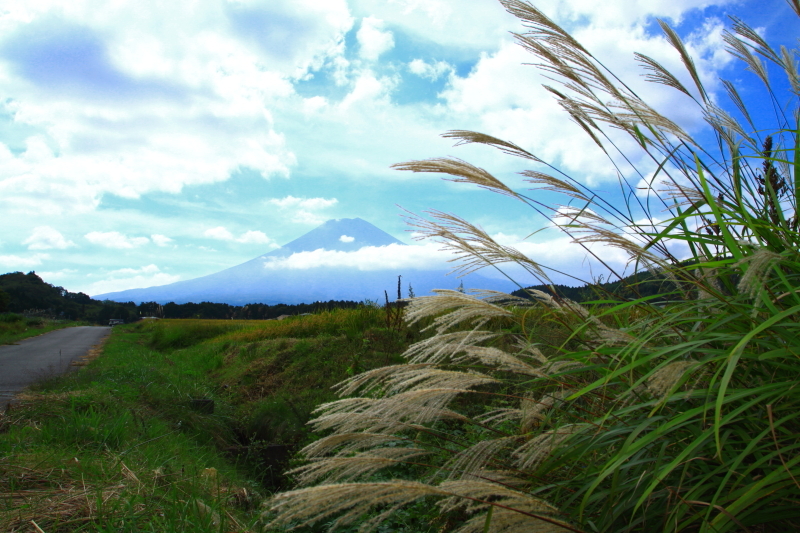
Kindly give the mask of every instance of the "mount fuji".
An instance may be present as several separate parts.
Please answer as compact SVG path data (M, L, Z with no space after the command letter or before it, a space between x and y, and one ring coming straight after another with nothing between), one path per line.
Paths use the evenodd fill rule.
M506 291L515 290L509 282L474 274L458 278L447 275L448 270L398 269L361 270L354 267L308 266L293 268L287 264L300 253L328 251L339 253L355 252L365 247L390 247L391 253L402 254L405 248L412 248L371 224L359 218L330 220L286 245L244 263L210 275L166 285L94 295L95 299L105 299L122 302L197 303L204 301L237 305L260 303L271 305L308 303L333 300L370 301L384 301L384 290L392 297L397 294L397 275L401 275L404 294L410 282L417 296L427 295L434 289L456 289L462 281L466 287Z

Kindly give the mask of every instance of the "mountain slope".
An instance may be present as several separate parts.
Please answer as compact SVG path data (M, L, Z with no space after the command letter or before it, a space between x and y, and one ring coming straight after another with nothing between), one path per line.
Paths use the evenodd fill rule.
M320 249L349 252L358 250L365 246L374 246L378 247L393 244L405 244L361 218L347 219L329 220L320 226L276 250L271 251L265 256L283 257L296 253L314 251Z
M161 286L102 294L94 298L121 301L174 303L200 302L205 301L241 305L249 303L280 304L294 304L333 300L362 300L383 301L385 290L392 300L397 296L397 276L402 275L402 295L406 297L409 283L413 286L416 295L420 296L439 288L456 289L462 280L447 275L446 270L361 270L349 268L316 267L300 269L267 269L263 266L267 260L288 257L295 253L310 252L321 249L346 252L358 250L365 246L406 245L363 219L351 219L331 220L284 246L239 265L207 276ZM486 278L475 273L462 279L465 287L499 290L512 290L508 282Z

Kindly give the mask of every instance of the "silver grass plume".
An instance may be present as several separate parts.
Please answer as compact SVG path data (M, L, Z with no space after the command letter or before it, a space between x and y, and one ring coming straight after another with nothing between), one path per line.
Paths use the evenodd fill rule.
M378 389L383 393L393 395L417 390L450 387L461 389L466 389L488 384L499 383L497 379L475 372L469 373L438 369L430 365L398 365L390 367L384 367L371 370L344 382L337 387L339 394L343 396L352 394L361 389L371 390Z
M336 433L323 437L316 441L304 447L300 452L306 457L310 459L321 457L329 455L345 456L357 451L370 448L384 446L391 443L398 444L406 443L406 439L391 434L358 432L359 433Z
M517 467L524 470L533 470L543 461L556 449L560 447L569 438L573 435L592 427L587 424L567 424L557 428L546 431L534 437L521 446L516 449L514 453L517 459Z
M782 259L781 255L774 252L765 247L760 247L753 253L739 261L733 266L738 267L744 271L737 286L738 291L746 294L752 299L765 288L767 278L770 270L778 264Z
M537 428L546 417L546 412L552 408L557 401L561 401L569 395L569 391L563 390L559 390L552 393L544 394L540 399L526 398L521 401L520 410L520 433L525 434L530 432Z
M503 183L485 170L470 164L462 160L454 158L434 158L427 160L406 162L392 165L392 168L399 170L428 173L441 173L451 177L443 178L448 181L467 183L472 183L486 189L514 198L518 198L517 194Z
M501 455L501 450L512 447L518 440L518 436L510 436L493 439L484 439L457 453L439 469L439 475L443 475L448 479L478 479L492 476L487 470L487 465L493 466L492 470L496 470L496 466L492 465ZM499 465L507 468L511 465Z
M453 290L434 290L435 296L418 297L411 301L407 309L406 317L409 324L413 324L419 320L431 316L435 316L444 312L448 313L434 319L433 324L427 328L434 329L438 332L444 332L453 327L462 323L483 324L494 318L513 318L513 313L509 310L480 298Z
M698 366L698 362L691 360L686 361L675 361L667 364L661 367L648 377L646 384L647 391L653 396L660 400L666 397L686 374L688 370Z
M307 485L324 480L329 483L347 481L354 481L360 478L366 478L382 469L403 463L407 463L410 459L431 453L428 449L417 448L395 447L376 447L367 451L359 452L346 456L340 455L318 459L313 459L305 465L289 470L287 474L293 476L299 485Z
M531 160L537 162L542 162L542 160L533 154L513 143L499 139L495 137L481 133L464 130L453 130L443 134L441 137L459 139L455 146L465 144L476 143L496 147L506 154Z
M539 368L533 366L519 357L508 353L496 348L479 346L471 346L465 348L462 355L453 359L453 363L456 364L475 362L496 368L497 370L538 377L546 377L546 374Z
M424 497L439 497L442 513L463 507L466 502L472 502L471 511L485 509L490 505L507 509L508 513L498 512L496 526L507 532L554 531L575 531L554 516L558 512L552 505L524 493L490 483L471 480L446 481L436 486L417 482L396 480L378 483L352 483L326 484L278 494L272 499L270 510L279 514L267 527L278 527L291 525L306 526L335 515L340 515L330 523L330 529L358 522L360 532L371 531L391 514L400 508ZM375 507L387 509L364 523L361 518ZM526 520L518 521L514 515L522 515ZM542 523L541 528L537 529L538 521Z
M442 333L435 335L411 345L403 354L410 364L436 364L447 360L467 347L498 337L499 333L482 330L474 329L466 331L459 331L448 333Z
M421 235L414 238L418 240L431 239L442 244L441 250L451 252L455 257L448 262L462 263L453 269L460 277L486 267L497 268L497 265L505 263L515 263L521 266L534 276L541 280L549 279L539 264L512 247L500 245L482 229L453 214L433 210L428 212L432 220L425 219L412 214L406 217L407 224L419 231Z

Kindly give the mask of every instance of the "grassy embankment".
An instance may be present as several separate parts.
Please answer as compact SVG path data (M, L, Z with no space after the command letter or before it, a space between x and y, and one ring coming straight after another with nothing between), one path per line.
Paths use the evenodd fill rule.
M59 320L37 317L25 317L19 314L13 313L2 313L0 316L0 345L7 344L11 344L23 339L39 335L62 328L84 325L84 323L71 321Z
M80 371L41 384L0 418L0 531L210 531L250 531L256 527L261 499L283 484L281 473L288 449L309 438L305 423L316 404L334 399L330 386L358 371L397 362L413 331L387 326L384 309L368 307L354 310L339 310L277 322L182 320L152 322L116 327L101 356ZM213 414L200 402L196 399L214 400Z

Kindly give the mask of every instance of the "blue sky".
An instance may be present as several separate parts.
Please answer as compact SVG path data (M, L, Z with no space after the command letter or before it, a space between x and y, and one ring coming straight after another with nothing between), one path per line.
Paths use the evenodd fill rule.
M415 212L434 209L457 213L542 262L586 279L589 267L578 250L550 231L524 238L547 223L520 203L470 187L444 182L435 176L397 172L389 166L404 161L452 154L484 167L516 187L525 188L516 172L527 168L519 162L481 147L454 147L438 135L450 129L473 129L511 140L599 189L612 186L615 174L588 138L570 122L540 86L544 80L534 68L521 64L532 59L508 35L523 28L494 0L261 0L24 2L0 0L0 272L35 270L48 282L91 294L162 284L207 274L244 262L300 236L330 218L360 217L411 244L397 205ZM666 18L686 41L708 85L721 94L718 77L730 78L747 92L757 83L724 53L721 31L731 14L745 19L773 43L796 47L797 21L783 0L571 0L548 0L536 3L660 109L694 134L703 135L702 120L675 91L644 82L632 52L640 51L679 71L679 60L655 24L656 17ZM431 246L410 257L441 261ZM381 261L373 255L352 261ZM610 261L625 262L609 251Z

